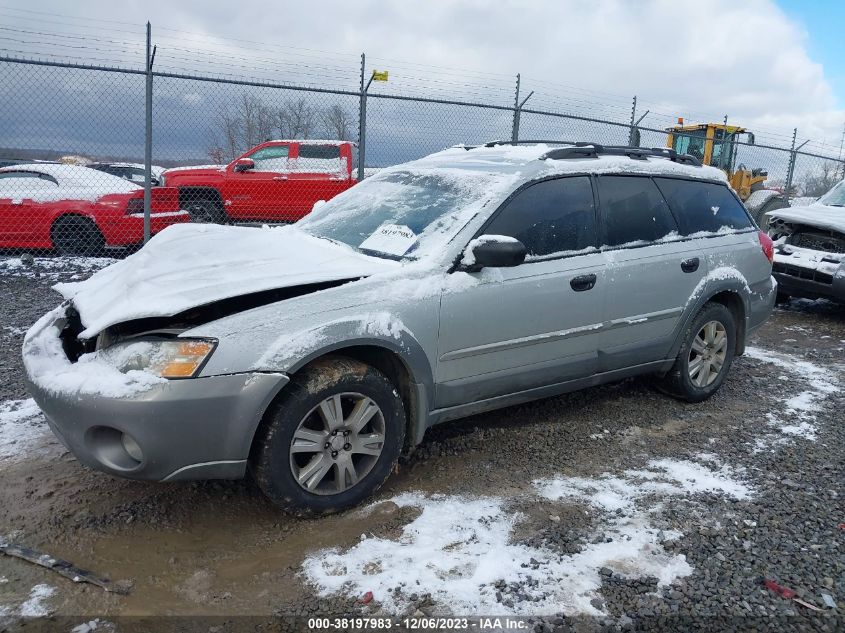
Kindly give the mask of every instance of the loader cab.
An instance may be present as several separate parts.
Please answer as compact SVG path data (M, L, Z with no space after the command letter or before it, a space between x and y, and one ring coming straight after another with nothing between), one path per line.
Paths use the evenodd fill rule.
M742 164L737 165L737 154L739 142L748 145L754 145L755 139L752 133L741 127L714 123L686 125L680 117L676 126L667 129L667 146L680 154L692 154L704 164L722 169L726 174L731 185L743 201L748 200L752 193L763 188L768 175L763 168L748 168Z
M754 140L753 134L738 126L729 126L711 123L706 124L684 125L683 119L679 119L677 126L667 129L667 147L674 149L679 154L689 154L701 160L703 164L720 168L729 174L733 174L736 160L737 145L740 135L746 135L748 144L753 144Z

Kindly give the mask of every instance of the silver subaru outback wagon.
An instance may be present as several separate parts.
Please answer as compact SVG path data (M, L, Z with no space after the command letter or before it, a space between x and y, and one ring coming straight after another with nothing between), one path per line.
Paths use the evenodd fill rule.
M292 511L318 513L350 507L374 492L388 477L401 451L414 449L429 426L472 414L641 374L650 374L665 393L694 403L706 399L719 388L748 337L770 314L777 291L771 272L772 249L720 172L671 151L578 144L458 146L382 172L323 204L294 226L267 228L177 224L159 234L137 253L81 282L56 285L65 301L30 328L22 349L30 389L56 435L84 465L123 477L160 481L252 476L271 500Z

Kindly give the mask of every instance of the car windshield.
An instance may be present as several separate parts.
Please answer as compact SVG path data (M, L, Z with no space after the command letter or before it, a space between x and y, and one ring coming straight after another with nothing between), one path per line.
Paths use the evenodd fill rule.
M845 206L845 180L836 185L832 189L819 199L820 203L830 206L834 206L841 207Z
M440 170L428 172L394 171L369 178L328 202L316 205L313 212L297 223L297 227L315 236L346 244L366 254L393 259L416 259L437 251L484 206L497 195L497 190L512 179L500 175L459 170Z

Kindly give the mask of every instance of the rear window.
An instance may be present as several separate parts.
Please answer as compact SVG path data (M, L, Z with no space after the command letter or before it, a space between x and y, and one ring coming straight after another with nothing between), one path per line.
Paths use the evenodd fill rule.
M302 158L325 159L336 159L340 157L340 145L335 145L300 144L299 149L299 157Z
M605 244L609 246L634 245L656 241L676 231L678 227L662 195L650 178L631 176L600 176L598 180L599 197L605 220L606 233Z
M727 230L736 230L747 229L753 226L748 214L726 185L665 178L654 178L678 220L680 231L685 236L701 233L712 233Z

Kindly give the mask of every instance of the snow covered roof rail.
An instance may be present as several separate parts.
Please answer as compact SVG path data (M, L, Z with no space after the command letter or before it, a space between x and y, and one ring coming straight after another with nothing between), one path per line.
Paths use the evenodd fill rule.
M697 167L701 167L701 162L696 158L687 154L677 154L674 150L667 148L646 148L623 146L605 146L598 144L579 144L573 147L566 147L552 150L543 155L540 159L562 160L560 159L597 157L601 155L608 155L625 156L637 160L643 160L651 156L665 158L673 162Z
M507 141L497 140L483 144L487 149L502 145L544 144L565 145L566 147L554 149L540 156L540 160L550 159L555 160L593 158L604 155L626 156L632 159L644 160L651 156L665 158L673 162L696 167L702 167L701 161L695 157L688 154L678 154L670 148L647 148L628 146L607 146L592 142L578 142L555 140L523 140ZM474 148L470 146L465 146L467 150Z
M590 143L556 140L494 140L484 144L484 147L490 148L502 145L538 144L567 145L576 146L592 144Z

